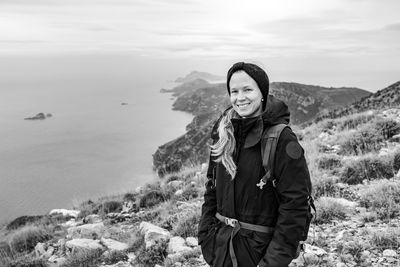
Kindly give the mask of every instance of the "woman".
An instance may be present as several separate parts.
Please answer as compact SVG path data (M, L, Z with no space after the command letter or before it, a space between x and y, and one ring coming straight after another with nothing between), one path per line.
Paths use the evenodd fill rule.
M302 147L299 144L295 135L289 127L284 128L277 143L273 175L279 179L276 187L271 183L262 184L260 179L265 173L261 153L261 140L264 131L277 124L288 124L290 115L286 104L269 95L269 82L267 74L258 66L250 63L238 62L231 67L227 75L227 87L232 107L226 110L214 126L211 136L213 141L207 175L209 179L207 183L198 235L204 258L208 264L215 267L230 266L236 267L261 266L287 266L296 255L299 242L302 238L307 219L307 199L311 192L311 183Z

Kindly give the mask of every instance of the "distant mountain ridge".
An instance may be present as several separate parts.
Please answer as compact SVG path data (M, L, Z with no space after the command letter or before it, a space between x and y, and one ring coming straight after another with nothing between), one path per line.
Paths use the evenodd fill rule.
M160 176L172 172L177 171L183 166L187 166L194 165L207 160L209 152L208 142L211 129L215 121L230 104L225 83L212 84L202 79L196 79L178 86L168 91L173 93L177 97L173 105L173 109L188 112L195 116L192 121L186 128L187 132L183 135L159 147L153 156L153 166ZM345 106L351 103L371 94L369 91L356 88L330 88L296 83L278 82L270 83L270 93L287 104L291 113L291 124L299 124L314 118L322 112Z
M332 119L364 111L369 110L379 109L383 109L400 106L400 81L399 81L385 88L374 93L364 97L359 100L354 102L350 105L326 112L321 114L314 119L314 122L317 122L323 119L328 118Z
M192 81L197 79L201 79L206 80L210 82L221 81L225 79L225 77L220 76L208 73L209 72L205 72L193 71L190 73L183 78L181 77L176 79L175 82L180 82L184 83Z

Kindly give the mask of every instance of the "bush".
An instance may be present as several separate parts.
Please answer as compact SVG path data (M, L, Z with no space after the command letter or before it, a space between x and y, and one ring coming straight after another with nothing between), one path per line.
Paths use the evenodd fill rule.
M178 200L187 201L198 197L199 195L199 194L198 190L194 187L189 185L190 186L185 187L182 193L178 198Z
M12 234L9 244L12 250L18 252L29 252L33 250L37 243L46 241L52 239L52 235L45 227L36 226L30 225L32 226L26 226L18 230Z
M100 265L102 261L102 251L100 250L79 250L79 251L73 254L71 254L61 266L62 267L72 267L70 266L79 267L96 267Z
M335 198L329 197L321 197L315 201L316 211L317 209L317 215L313 221L317 224L328 223L335 219L342 219L346 218L346 212L347 208L336 200Z
M396 173L397 172L400 170L400 151L399 151L394 154L393 163L393 169Z
M163 241L156 242L156 244L146 249L144 246L140 249L139 250L137 255L136 260L137 263L147 267L147 266L152 267L156 265L157 264L163 265L163 263L167 255L167 254L166 250L168 245L167 242L162 240Z
M0 263L2 267L47 267L48 265L47 260L42 258L39 258L33 255L28 254L30 255L16 255L11 258L0 258Z
M369 155L360 158L349 160L346 163L342 171L340 180L349 184L358 184L363 182L363 180L372 180L384 178L390 178L394 176L392 167L392 163L390 159L386 157L379 157Z
M119 201L107 201L103 203L102 204L102 208L101 210L104 214L118 212L122 211L123 206L121 202Z
M31 224L39 221L44 217L42 216L22 216L15 219L7 225L6 229L9 230L14 230L24 226L28 224Z
M396 249L399 247L400 243L400 229L396 227L388 227L387 229L376 231L372 231L369 235L371 239L371 243L382 250L389 249Z
M200 214L195 213L197 214L189 214L179 219L178 220L178 221L173 228L172 234L180 236L184 238L189 237L193 237L197 236L198 229L198 225L200 220Z
M92 214L98 214L101 209L101 204L96 203L90 200L89 200L80 204L78 210L79 208L80 212L78 215L78 219L84 218L89 215Z
M334 154L325 154L319 158L318 166L320 169L331 170L342 166L342 163L340 157Z
M126 253L122 251L120 251L112 250L105 254L104 257L103 262L108 265L115 264L119 262L120 261L127 261L128 259L128 257Z
M126 193L125 195L124 193L123 200L124 201L128 202L130 201L135 202L136 200L136 198L137 194L131 193Z
M333 196L336 194L337 190L335 185L336 185L338 178L333 176L329 176L322 174L321 175L318 179L313 179L312 183L314 196L317 198L321 196Z
M143 208L147 208L152 207L160 203L165 201L166 199L164 195L164 194L159 191L152 191L145 193L141 198L139 204L140 207Z
M380 180L364 189L360 190L360 205L371 209L377 213L379 219L387 219L394 218L400 215L400 181L396 181Z

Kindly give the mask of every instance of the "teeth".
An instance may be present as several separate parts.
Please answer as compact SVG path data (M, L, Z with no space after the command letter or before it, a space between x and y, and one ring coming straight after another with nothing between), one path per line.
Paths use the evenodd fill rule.
M236 106L241 107L245 107L249 105L250 104L239 104Z

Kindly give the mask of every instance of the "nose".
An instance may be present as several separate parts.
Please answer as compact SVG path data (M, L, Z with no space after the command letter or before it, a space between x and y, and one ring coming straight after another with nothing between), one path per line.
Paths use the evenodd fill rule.
M245 95L243 91L241 90L240 89L237 96L237 100L244 100L245 99Z

